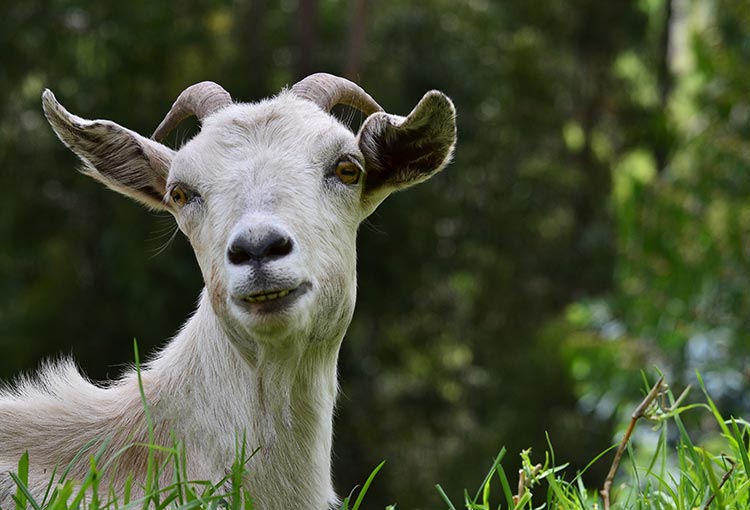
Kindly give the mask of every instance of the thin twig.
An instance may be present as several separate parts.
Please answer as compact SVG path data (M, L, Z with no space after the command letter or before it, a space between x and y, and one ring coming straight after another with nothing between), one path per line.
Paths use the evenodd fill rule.
M658 396L663 393L666 387L663 376L655 384L643 400L634 411L631 416L631 421L623 437L617 450L609 472L605 480L603 488L600 493L603 498L604 506L604 510L610 510L610 490L621 461L622 456L633 432L637 421L644 416L649 407Z
M731 476L736 466L736 463L730 459L725 457L725 458L731 465L730 469L725 473L717 489L709 498L703 508L703 510L707 510L716 497L717 494L722 488Z

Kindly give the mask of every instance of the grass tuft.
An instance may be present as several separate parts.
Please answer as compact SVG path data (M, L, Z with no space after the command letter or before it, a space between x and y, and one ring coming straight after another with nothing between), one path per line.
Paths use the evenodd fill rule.
M585 468L570 478L566 464L555 465L552 445L548 438L548 450L544 455L544 463L533 463L530 449L521 452L517 491L513 492L504 468L500 463L505 452L502 450L472 500L465 491L462 505L455 504L438 484L437 490L449 510L456 510L461 507L471 510L537 510L541 509L568 510L666 510L750 510L750 422L736 418L724 419L698 377L705 399L704 403L684 405L687 389L677 399L660 378L633 413L632 420L621 442L595 457ZM719 454L714 440L711 449L695 444L681 420L681 415L687 412L707 412L722 434ZM629 439L640 419L650 421L659 435L656 447L652 452L638 452ZM583 475L594 464L609 456L612 450L616 450L607 481L612 488L586 486ZM499 501L491 502L492 485L499 485ZM628 472L620 473L620 461L624 456ZM677 440L669 440L673 431L677 431Z
M460 503L454 502L438 484L435 488L448 510L539 510L543 509L562 510L750 510L750 422L739 418L724 419L698 376L705 402L685 405L686 390L676 399L662 378L647 391L643 402L634 410L630 424L621 441L595 457L583 470L571 474L569 464L556 462L552 441L548 437L542 463L535 461L532 450L522 450L514 476L508 476L506 449L501 449L475 492L464 491ZM118 494L111 485L103 490L106 471L114 461L101 462L108 445L105 440L89 459L89 472L81 482L68 479L69 467L56 479L57 470L53 472L42 501L37 501L28 489L29 459L26 453L19 459L17 473L10 474L17 488L13 497L16 510L162 510L168 508L178 510L253 510L254 500L243 485L248 463L257 451L247 452L244 438L237 440L236 459L225 477L216 483L188 480L183 447L174 436L172 447L147 445L149 453L148 478L138 487L130 476L123 491ZM707 413L721 435L701 445L690 436L680 417L686 413ZM370 474L355 498L356 487L341 503L340 510L360 510L375 478L386 462L381 462ZM658 435L657 445L647 452L630 441L632 432L641 421L649 421ZM587 485L585 476L591 465L611 459L610 473L603 487ZM159 486L168 468L173 477L166 487ZM73 462L79 461L92 445L87 443ZM143 404L147 407L141 385ZM136 365L140 366L136 349ZM517 478L515 488L510 482ZM394 504L385 510L395 510ZM144 495L133 499L135 493Z

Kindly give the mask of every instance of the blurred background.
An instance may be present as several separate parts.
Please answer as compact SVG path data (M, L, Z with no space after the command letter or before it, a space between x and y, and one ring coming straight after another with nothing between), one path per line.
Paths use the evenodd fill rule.
M750 3L743 0L238 0L127 1L33 0L1 3L0 24L0 377L6 379L56 353L73 354L90 378L114 377L132 357L132 339L149 352L166 341L193 309L202 284L190 249L168 216L151 213L76 173L76 158L57 141L41 114L40 93L49 86L68 109L87 118L108 118L148 136L184 87L204 79L218 81L238 100L255 101L314 71L328 71L360 82L390 113L407 114L427 89L441 89L454 99L459 113L459 142L454 164L430 182L386 201L361 229L359 244L359 303L340 360L342 391L335 429L335 476L338 493L347 494L381 459L389 460L366 501L375 509L396 501L401 509L442 507L433 485L440 482L451 496L478 485L493 457L505 444L514 463L521 448L533 447L541 460L548 432L559 460L579 469L610 444L643 390L641 370L663 369L676 391L694 382L697 369L725 414L748 414L750 394ZM589 471L589 484L604 476L609 462L599 462ZM177 141L195 132L183 127Z

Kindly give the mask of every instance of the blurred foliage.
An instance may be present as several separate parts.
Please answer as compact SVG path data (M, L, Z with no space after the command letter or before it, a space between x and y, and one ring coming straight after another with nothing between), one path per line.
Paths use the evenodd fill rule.
M505 0L377 0L206 0L114 3L85 0L38 0L4 4L0 25L0 184L5 193L0 210L0 376L7 377L56 352L72 353L93 378L111 377L130 359L133 336L145 348L163 343L191 311L202 283L191 252L169 218L148 213L75 173L76 160L55 138L42 116L38 97L48 85L71 111L92 118L108 118L148 135L182 88L203 78L220 82L239 100L258 100L315 69L347 75L359 82L391 112L405 114L430 87L443 90L455 100L459 114L459 144L454 165L427 184L391 198L362 226L358 309L341 355L342 394L336 425L336 481L341 491L352 486L383 458L390 460L368 498L374 508L396 500L403 509L439 499L431 488L437 480L452 494L483 475L473 469L505 444L512 453L531 446L543 450L548 430L560 457L581 465L612 442L612 430L640 386L638 370L658 362L677 385L692 381L697 367L727 415L750 407L750 293L750 94L750 3L734 0ZM172 141L178 144L193 132L185 127Z

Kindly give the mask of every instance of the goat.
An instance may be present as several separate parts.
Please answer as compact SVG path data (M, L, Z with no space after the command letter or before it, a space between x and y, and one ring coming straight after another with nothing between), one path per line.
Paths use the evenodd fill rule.
M391 193L425 180L443 168L451 159L456 139L455 108L442 92L428 91L407 117L386 113L362 88L346 79L322 73L307 77L274 97L253 104L236 103L217 83L203 82L184 89L150 140L109 120L86 120L68 112L48 89L42 94L43 112L60 140L84 162L82 172L149 208L170 212L193 247L205 284L196 311L173 338L140 372L143 391L152 417L154 442L171 446L173 436L182 441L190 480L221 480L236 457L238 437L257 452L249 461L244 481L260 510L325 509L337 502L331 479L332 418L337 392L337 361L340 346L354 311L356 292L356 236L359 225ZM9 473L26 450L30 456L30 493L41 496L55 466L71 466L70 477L81 480L89 466L87 457L74 463L75 454L88 445L90 455L106 440L108 458L129 445L149 442L147 421L135 369L105 385L95 385L81 376L72 361L47 364L36 378L23 379L0 392L0 507L11 508L12 483ZM128 473L142 481L146 468L146 447L132 446L121 452L110 475L113 489L122 491ZM176 151L159 142L183 119L193 114L202 122L200 132ZM335 104L348 104L367 115L357 135L329 113Z

